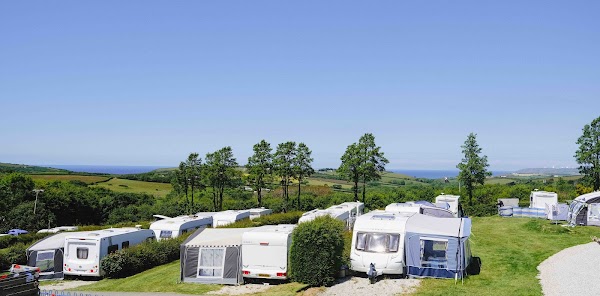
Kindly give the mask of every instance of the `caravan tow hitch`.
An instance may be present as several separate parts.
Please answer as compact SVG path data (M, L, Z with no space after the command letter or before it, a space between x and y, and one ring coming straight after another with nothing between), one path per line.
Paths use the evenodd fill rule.
M367 273L370 283L373 284L376 282L377 276L377 271L376 271L374 263L370 263L370 267L368 272Z

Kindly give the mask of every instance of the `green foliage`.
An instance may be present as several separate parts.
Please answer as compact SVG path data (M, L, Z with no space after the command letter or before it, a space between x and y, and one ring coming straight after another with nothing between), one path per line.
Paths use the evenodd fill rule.
M470 133L462 146L464 157L457 167L460 171L458 177L459 181L463 184L467 192L469 199L469 204L472 204L473 192L476 184L484 184L486 176L491 176L491 172L487 171L488 164L487 160L487 156L480 156L481 150L476 140L476 134Z
M385 171L385 165L389 162L382 151L380 147L375 144L375 137L370 133L365 133L359 140L358 146L362 160L362 163L360 167L361 175L363 183L363 202L365 201L366 187L366 183L372 181L381 180L381 173Z
M213 205L214 211L221 211L223 208L224 189L235 187L241 184L241 172L236 169L238 165L232 151L231 147L227 146L213 153L208 153L205 158L206 163L203 169L203 174L206 184L212 188Z
M360 182L361 174L361 169L362 161L360 151L358 144L354 143L347 147L345 152L341 158L341 164L337 171L340 176L354 184L353 188L354 195L354 199L358 201L358 183Z
M298 181L297 203L298 207L300 204L301 188L301 184L305 183L305 178L310 176L314 174L314 170L311 165L312 161L315 160L311 157L312 151L303 143L299 143L296 150L295 156L292 161L293 165L293 169L294 175Z
M600 189L600 116L592 121L590 125L585 125L583 129L582 135L578 138L577 143L579 146L575 154L576 161L579 165L579 172L585 176L584 178L588 185L592 186L594 191Z
M175 260L179 259L179 245L184 241L187 236L180 236L180 237L158 241L150 241L124 249L118 251L109 255L102 259L101 267L104 272L106 277L111 278L122 278L136 274L148 269L171 262Z
M52 234L44 233L29 233L16 236L11 235L5 236L0 237L0 249L4 249L16 244L24 244L29 245Z
M273 157L273 162L274 170L275 174L280 177L280 183L283 189L283 195L285 199L284 209L287 209L289 205L289 186L291 183L291 179L295 176L294 163L294 159L296 156L297 151L296 147L296 143L292 141L289 141L284 143L279 144Z
M258 197L257 201L258 207L262 206L262 189L267 186L267 182L271 182L273 163L272 149L269 143L264 140L262 140L253 146L254 154L248 158L248 162L246 166L249 174L247 179L252 189L257 192Z
M312 221L299 224L292 234L292 245L290 251L290 272L293 280L312 286L328 286L333 284L336 278L344 261L343 257L344 247L344 223L328 216L323 216Z
M11 264L19 264L23 265L27 264L26 252L27 246L21 242L6 249L0 250L0 270L5 270L10 268Z
M333 186L332 184L332 188L340 190L342 189L342 185L338 184L334 184Z
M262 216L253 220L248 219L244 219L225 226L220 226L220 228L241 228L256 227L266 225L291 224L296 224L303 213L302 211L294 211L292 212L282 213L278 213Z

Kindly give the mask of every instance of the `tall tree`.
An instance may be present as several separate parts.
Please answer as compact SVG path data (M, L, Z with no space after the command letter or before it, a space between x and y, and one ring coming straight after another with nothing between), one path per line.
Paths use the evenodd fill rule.
M303 143L299 143L296 150L296 155L293 160L294 174L298 181L298 186L297 205L300 210L300 204L301 184L305 177L309 177L315 172L311 165L312 161L315 160L311 157L312 151Z
M253 146L254 154L248 158L248 162L246 166L249 174L248 179L252 188L257 192L258 198L258 207L262 206L262 188L265 188L266 182L270 181L270 177L272 173L273 162L272 149L269 143L264 140L262 140Z
M185 201L185 211L187 214L190 209L188 195L189 184L188 177L188 169L186 163L187 162L180 162L178 169L175 173L175 181L178 186L177 185L177 190L183 190L185 193L186 200Z
M213 207L215 211L221 211L223 206L223 197L225 189L234 187L239 185L241 174L236 168L238 165L232 151L231 147L227 146L217 151L206 154L205 163L203 170L203 174L206 182L212 189L213 199Z
M360 150L362 163L360 167L360 172L362 177L363 183L362 197L363 203L365 202L366 188L366 183L371 181L380 180L381 178L381 172L385 172L385 165L389 162L382 152L380 147L375 144L375 139L374 135L370 133L365 133L359 140L358 146Z
M461 146L464 157L457 167L460 171L458 177L459 181L463 183L469 197L469 204L472 205L472 198L475 186L479 184L483 185L487 176L491 176L491 172L487 171L487 167L489 167L487 160L487 156L483 155L483 156L480 155L482 150L479 146L476 139L476 134L470 133L462 146Z
M578 138L577 143L579 147L575 154L576 161L579 165L579 172L584 175L584 179L593 186L594 191L600 189L600 117L599 117L590 122L592 123L584 126L582 135Z
M187 172L186 175L188 179L189 184L191 187L191 206L190 211L194 211L194 192L195 188L201 186L200 178L201 172L201 160L198 153L190 153L185 163Z
M342 177L349 181L354 183L353 189L354 193L354 200L358 202L358 184L361 179L361 166L363 162L361 155L361 151L357 143L352 143L354 144L349 145L341 158L341 164L337 171Z
M287 210L289 199L289 191L288 191L291 180L294 176L293 163L293 159L295 158L296 150L296 143L291 141L279 144L274 155L273 161L274 169L275 173L280 177L280 182L282 186L283 191L283 195L285 199L284 209Z

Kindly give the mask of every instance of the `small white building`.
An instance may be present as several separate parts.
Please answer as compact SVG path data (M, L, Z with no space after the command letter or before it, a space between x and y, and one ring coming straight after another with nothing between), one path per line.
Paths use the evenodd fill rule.
M186 215L170 218L168 217L154 222L150 225L150 229L154 231L157 240L177 237L185 233L194 231L199 228L212 226L213 218L211 215L204 216L192 215Z
M269 279L286 280L288 276L288 262L289 252L292 241L292 232L297 225L286 224L270 225L254 228L242 234L242 269L243 277L248 278L258 278Z
M446 195L442 193L442 194L436 197L435 199L435 203L448 203L449 207L447 208L453 213L454 217L462 217L463 213L462 208L459 202L460 196L456 195Z
M113 252L136 245L148 240L154 240L155 236L154 231L149 229L129 228L111 228L102 230L88 232L80 234L78 233L73 233L65 237L64 248L64 264L63 269L64 275L69 275L95 277L101 277L103 273L101 266L101 262L104 257Z
M225 226L233 223L240 220L245 219L249 219L251 213L247 210L225 210L227 211L218 212L214 214L213 219L213 228L220 226Z

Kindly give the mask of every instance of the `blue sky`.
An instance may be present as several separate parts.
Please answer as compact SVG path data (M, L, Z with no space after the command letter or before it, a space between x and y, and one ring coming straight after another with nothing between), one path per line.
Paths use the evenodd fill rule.
M245 163L253 144L264 138L274 145L289 140L306 143L313 151L316 167L337 166L346 147L366 132L372 132L390 161L389 169L452 169L461 160L460 146L470 131L475 133L494 170L552 166L574 166L575 142L583 126L600 115L600 2L596 1L153 1L1 1L0 12L0 162L48 164L175 165L193 150L203 154L231 145L240 163Z

